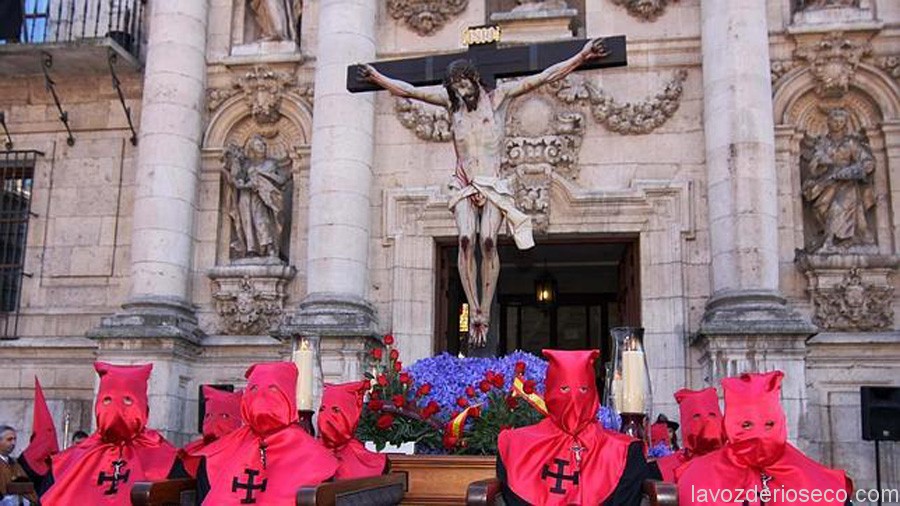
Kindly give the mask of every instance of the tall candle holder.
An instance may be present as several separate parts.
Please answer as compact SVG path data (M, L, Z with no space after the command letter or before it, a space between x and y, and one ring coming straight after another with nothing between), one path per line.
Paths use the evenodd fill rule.
M644 328L632 327L618 327L610 329L614 345L614 351L606 385L606 404L620 415L622 423L620 428L621 432L641 440L649 447L649 424L651 419L652 401L652 392L649 373L643 343Z
M314 411L313 406L313 387L315 374L314 365L314 353L309 340L298 336L293 340L292 360L298 368L298 375L296 393L296 404L298 412L298 423L311 437L315 435L313 420Z

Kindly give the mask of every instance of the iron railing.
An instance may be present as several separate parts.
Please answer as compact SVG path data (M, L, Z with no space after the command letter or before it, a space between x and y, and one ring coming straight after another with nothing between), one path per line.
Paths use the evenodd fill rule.
M67 43L87 39L109 37L133 55L139 58L142 38L143 17L146 0L18 0L22 4L7 14L4 24L9 23L3 33L16 33L15 24L19 24L18 37L7 37L6 43L42 44L47 43Z
M31 215L31 206L35 164L38 156L42 156L41 152L30 150L26 151L0 151L0 339L10 339L18 337L18 328L23 277L28 275L23 271L29 222Z

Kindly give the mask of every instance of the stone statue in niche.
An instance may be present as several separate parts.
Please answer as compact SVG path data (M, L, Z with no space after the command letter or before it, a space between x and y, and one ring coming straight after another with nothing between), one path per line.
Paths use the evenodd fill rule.
M849 131L849 113L844 107L827 110L827 133L821 136L806 139L801 154L801 168L803 175L802 190L803 198L811 207L812 213L822 233L821 239L812 249L817 253L858 252L870 249L875 245L875 237L870 210L874 209L875 202L872 178L875 167L875 161L868 140L863 133L855 134Z
M282 262L282 246L285 241L285 234L289 229L287 221L289 214L286 205L291 178L289 158L279 160L268 156L268 146L261 135L253 135L243 148L231 143L226 149L223 175L225 182L225 208L231 224L230 256L232 261L241 259L256 258L269 262Z
M259 29L258 40L263 41L298 41L297 28L299 17L302 11L302 0L248 0L248 6Z

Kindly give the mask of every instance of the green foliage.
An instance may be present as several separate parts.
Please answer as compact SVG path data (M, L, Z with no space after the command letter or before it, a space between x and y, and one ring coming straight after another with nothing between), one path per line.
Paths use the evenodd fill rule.
M488 393L488 401L482 408L480 417L472 419L471 424L463 432L462 441L454 453L478 455L497 455L497 442L500 432L505 429L532 425L542 420L543 416L539 411L519 397L513 397L497 388Z

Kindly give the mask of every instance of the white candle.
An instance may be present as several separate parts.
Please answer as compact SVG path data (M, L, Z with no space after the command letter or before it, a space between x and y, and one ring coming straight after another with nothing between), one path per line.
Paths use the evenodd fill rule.
M612 388L614 397L614 409L618 412L623 412L624 405L623 392L623 383L622 378L620 374L615 374L612 384Z
M638 350L623 351L623 392L622 396L623 404L622 412L627 413L643 413L645 401L644 394L645 386L644 353Z
M296 397L297 406L299 410L313 410L313 380L314 376L313 365L313 353L309 346L308 340L302 340L298 350L293 353L293 361L297 367L299 373L297 382Z

